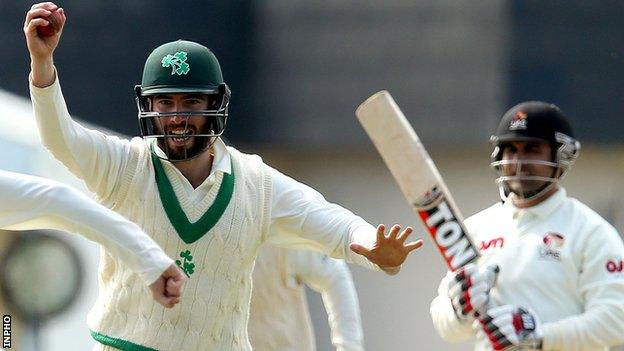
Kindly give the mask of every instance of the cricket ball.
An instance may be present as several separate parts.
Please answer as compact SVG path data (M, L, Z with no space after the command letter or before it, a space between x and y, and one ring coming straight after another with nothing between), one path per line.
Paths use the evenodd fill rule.
M58 9L53 12L47 17L41 17L47 20L49 24L45 26L38 26L37 29L38 34L43 37L47 37L52 36L58 32L61 24L62 16Z

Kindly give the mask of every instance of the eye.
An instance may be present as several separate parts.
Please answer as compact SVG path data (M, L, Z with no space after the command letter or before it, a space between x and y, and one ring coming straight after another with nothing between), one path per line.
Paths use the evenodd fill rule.
M162 106L170 106L172 103L172 101L168 99L157 99L155 103L156 104Z
M513 145L512 144L502 145L503 153L515 153L517 152L517 148Z
M529 153L539 153L541 152L541 148L539 144L535 143L528 143L525 148L526 152Z

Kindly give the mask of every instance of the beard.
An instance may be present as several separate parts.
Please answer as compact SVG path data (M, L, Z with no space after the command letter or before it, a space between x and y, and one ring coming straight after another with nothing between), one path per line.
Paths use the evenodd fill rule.
M169 161L184 161L196 157L209 148L212 144L214 138L199 136L190 136L184 145L179 145L172 140L174 139L170 137L160 138L158 141L158 145L168 157Z
M527 199L532 197L538 194L549 185L552 183L550 182L541 181L533 180L515 180L513 181L507 181L506 186L509 192L513 193L519 198L523 199Z

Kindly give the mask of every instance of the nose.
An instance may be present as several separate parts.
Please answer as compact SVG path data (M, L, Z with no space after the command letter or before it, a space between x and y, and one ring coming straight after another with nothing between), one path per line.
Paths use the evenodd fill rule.
M179 115L173 115L170 120L172 124L179 124L184 122L185 120L185 118Z

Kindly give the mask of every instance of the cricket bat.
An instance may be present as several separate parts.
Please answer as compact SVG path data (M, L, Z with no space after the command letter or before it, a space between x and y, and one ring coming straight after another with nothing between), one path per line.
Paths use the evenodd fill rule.
M419 217L424 227L431 236L451 271L455 271L478 258L479 254L476 247L469 238L460 212L437 168L414 130L388 91L380 91L370 97L357 108L355 114L377 149L400 187L410 206Z

